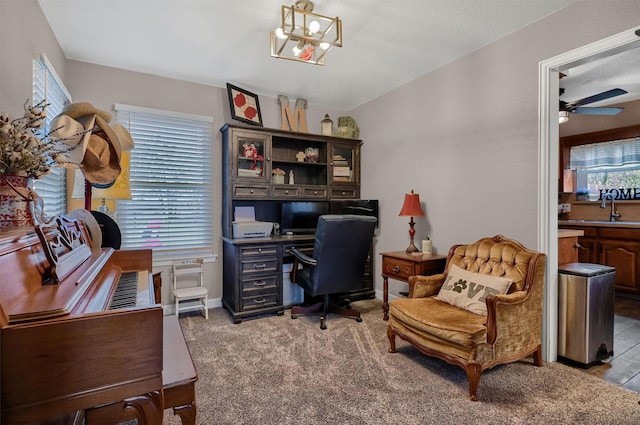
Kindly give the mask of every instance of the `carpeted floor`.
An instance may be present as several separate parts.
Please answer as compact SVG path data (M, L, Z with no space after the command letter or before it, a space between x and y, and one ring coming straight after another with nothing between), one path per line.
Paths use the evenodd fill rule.
M197 424L403 424L640 424L640 395L558 363L547 363L539 369L528 360L494 368L482 374L478 393L480 402L469 401L466 375L462 369L423 355L401 340L397 340L397 354L388 353L388 342L379 299L352 303L363 313L363 322L358 323L351 319L330 316L325 331L320 330L317 317L302 317L292 320L288 311L282 316L267 316L234 325L224 309L211 310L208 322L198 315L180 319L199 377L196 387L198 409ZM179 424L179 418L166 411L164 424Z

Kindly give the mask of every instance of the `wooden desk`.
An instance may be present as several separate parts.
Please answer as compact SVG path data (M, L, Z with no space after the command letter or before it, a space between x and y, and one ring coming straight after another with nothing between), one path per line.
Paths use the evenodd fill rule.
M388 279L392 278L399 281L408 282L409 277L415 275L430 275L444 272L447 256L434 254L426 254L416 255L408 254L404 251L393 252L381 253L382 257L383 297L383 320L388 320Z

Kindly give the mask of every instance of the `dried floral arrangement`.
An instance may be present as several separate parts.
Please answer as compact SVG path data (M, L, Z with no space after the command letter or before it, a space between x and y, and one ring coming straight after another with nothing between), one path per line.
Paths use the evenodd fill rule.
M49 136L60 128L52 129L49 133L44 133L47 103L42 101L33 106L29 106L29 100L23 105L24 117L14 119L8 114L0 113L0 174L21 176L38 179L49 173L52 166L65 164L68 160L65 154L76 147L63 144L66 139L56 139ZM73 139L79 135L76 134L67 139Z

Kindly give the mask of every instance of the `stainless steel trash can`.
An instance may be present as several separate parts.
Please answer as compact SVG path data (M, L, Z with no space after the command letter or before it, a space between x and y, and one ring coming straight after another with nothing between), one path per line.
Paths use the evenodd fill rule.
M613 355L614 294L615 276L615 268L605 265L586 263L571 263L559 266L558 292L558 356L585 366L604 360Z

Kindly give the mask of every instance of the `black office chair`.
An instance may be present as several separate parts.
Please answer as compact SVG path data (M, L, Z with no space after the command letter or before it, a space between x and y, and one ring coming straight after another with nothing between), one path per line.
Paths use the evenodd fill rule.
M345 316L355 318L358 322L362 321L359 312L350 308L347 300L347 308L342 307L335 303L331 302L331 298L350 291L362 288L366 263L372 241L376 218L367 216L351 215L324 215L319 217L315 238L314 252L310 257L293 247L288 251L295 257L291 277L291 281L301 286L308 295L313 298L322 297L322 301L308 307L298 306L291 307L291 315L294 320L299 315L320 314L320 329L326 329L325 321L328 313L335 313ZM303 268L298 271L298 264L302 264Z

